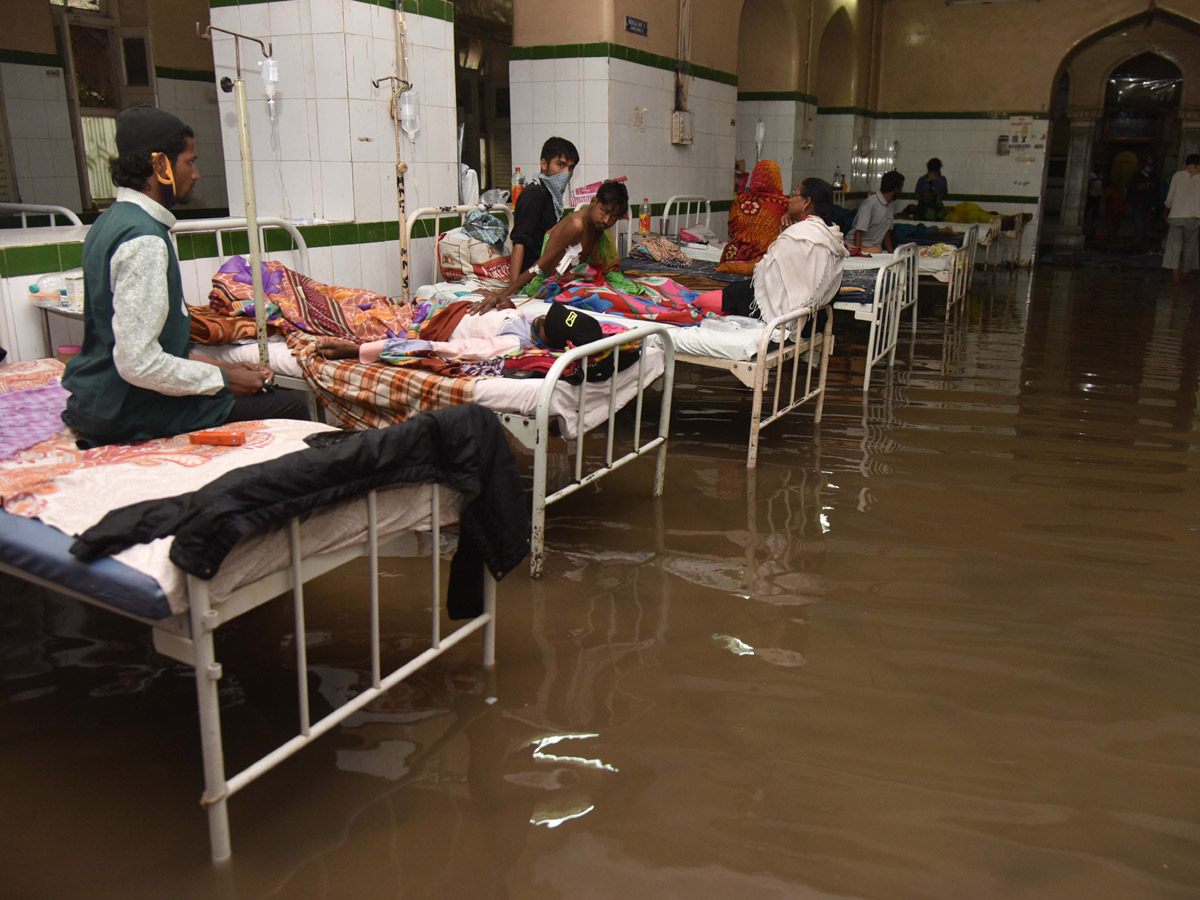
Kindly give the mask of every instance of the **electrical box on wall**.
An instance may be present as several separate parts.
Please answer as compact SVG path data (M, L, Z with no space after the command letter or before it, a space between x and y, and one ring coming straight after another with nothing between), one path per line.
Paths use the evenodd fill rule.
M672 144L693 144L693 113L685 110L674 110L671 117L670 139Z

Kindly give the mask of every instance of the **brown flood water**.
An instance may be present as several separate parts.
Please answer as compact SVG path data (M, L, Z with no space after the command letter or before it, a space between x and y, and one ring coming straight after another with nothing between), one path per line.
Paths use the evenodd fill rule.
M0 584L1 894L6 898L753 898L1179 898L1200 896L1200 511L1197 500L1200 291L1172 293L1154 274L1041 268L1031 275L980 275L963 314L944 326L944 304L927 292L915 341L904 332L896 375L860 403L861 329L840 318L826 417L815 436L808 411L773 428L754 474L743 466L747 399L709 379L680 386L664 500L650 499L651 464L638 464L552 511L547 576L536 584L521 570L500 585L499 664L490 685L474 640L231 800L234 865L209 866L191 671L154 654L138 626L8 580ZM288 604L279 602L234 624L221 644L228 756L235 767L293 724L294 705L272 700L271 686L292 679ZM313 682L327 698L344 696L363 681L365 616L352 598L363 569L324 580L314 594ZM419 565L397 559L387 626L396 655L421 647L427 596Z

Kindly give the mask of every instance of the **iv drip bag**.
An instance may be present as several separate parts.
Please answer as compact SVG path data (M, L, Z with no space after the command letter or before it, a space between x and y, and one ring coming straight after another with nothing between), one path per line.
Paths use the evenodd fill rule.
M415 140L415 136L420 128L420 107L419 92L411 89L400 94L398 104L400 126L411 142Z

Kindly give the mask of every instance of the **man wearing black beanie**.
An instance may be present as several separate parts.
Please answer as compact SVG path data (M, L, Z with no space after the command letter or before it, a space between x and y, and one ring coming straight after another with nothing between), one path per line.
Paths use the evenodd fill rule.
M111 176L118 189L115 203L94 222L84 243L84 339L81 352L68 362L61 384L71 393L62 420L78 432L80 447L149 440L237 421L265 418L308 418L306 404L292 393L264 391L270 372L252 364L221 365L188 356L190 318L169 230L176 221L168 208L188 201L199 178L193 131L174 115L146 104L123 111L117 118L116 142L119 155L110 161Z

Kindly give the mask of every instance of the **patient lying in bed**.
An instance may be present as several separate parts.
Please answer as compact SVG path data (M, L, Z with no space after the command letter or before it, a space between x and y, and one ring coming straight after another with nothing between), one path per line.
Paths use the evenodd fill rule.
M427 356L465 361L479 361L515 355L534 349L564 350L569 346L581 346L604 337L598 320L578 311L555 303L547 314L535 316L524 314L515 309L491 310L480 314L459 316L446 340L433 340L423 337L391 338L359 344L353 341L334 338L323 338L318 341L317 352L328 359L357 358L363 363L396 362L406 357ZM443 334L445 329L436 325L428 334Z

